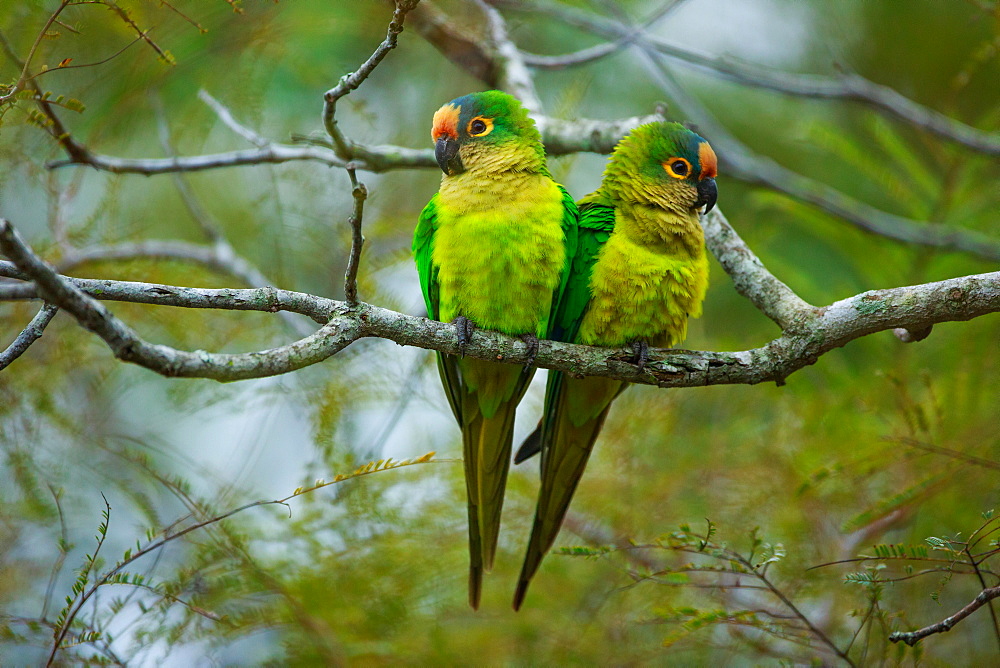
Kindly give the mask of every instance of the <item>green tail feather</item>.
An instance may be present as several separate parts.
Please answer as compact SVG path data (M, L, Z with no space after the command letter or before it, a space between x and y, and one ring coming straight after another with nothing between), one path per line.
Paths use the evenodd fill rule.
M515 366L444 356L441 366L442 373L454 381L461 377L461 390L455 393L461 418L465 475L467 491L470 559L469 584L469 602L477 610L480 601L483 573L492 570L497 547L506 481L510 464L516 408L534 372Z
M531 580L545 556L553 546L575 491L614 399L628 385L619 381L598 378L576 379L554 374L547 392L546 408L547 412L541 439L542 449L542 481L532 530L513 602L514 611L521 607Z

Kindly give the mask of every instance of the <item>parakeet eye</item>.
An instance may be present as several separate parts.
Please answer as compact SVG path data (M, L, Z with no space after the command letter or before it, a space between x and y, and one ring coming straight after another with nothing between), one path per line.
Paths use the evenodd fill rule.
M473 137L480 137L489 134L493 128L493 123L492 119L480 117L475 117L469 122L467 130L469 135Z
M663 166L666 172L672 177L680 179L687 178L691 171L691 165L686 159L674 157L663 163Z

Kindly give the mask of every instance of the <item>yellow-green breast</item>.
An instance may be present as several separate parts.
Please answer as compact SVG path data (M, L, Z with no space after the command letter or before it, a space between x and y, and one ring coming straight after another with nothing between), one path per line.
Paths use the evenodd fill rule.
M591 345L618 346L642 340L656 347L671 347L681 342L686 336L688 316L699 317L708 282L708 262L705 254L703 234L695 212L683 218L674 213L648 207L616 208L615 229L602 249L593 268L590 284L591 301L583 317L577 338L578 342Z
M562 195L556 184L546 175L510 172L489 179L470 173L446 178L442 183L438 200L438 216L432 259L438 269L439 299L439 320L447 322L460 315L469 318L476 326L513 335L531 333L541 337L545 334L554 291L558 287L565 260Z

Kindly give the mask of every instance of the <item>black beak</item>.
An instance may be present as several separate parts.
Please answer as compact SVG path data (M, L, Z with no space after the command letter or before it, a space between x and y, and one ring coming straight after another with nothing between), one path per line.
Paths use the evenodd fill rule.
M442 171L447 175L454 175L465 171L459 155L459 145L457 140L446 136L443 136L435 142L435 158Z
M697 186L698 198L695 204L696 209L704 204L706 214L714 208L717 200L717 186L714 178L708 177L699 181Z

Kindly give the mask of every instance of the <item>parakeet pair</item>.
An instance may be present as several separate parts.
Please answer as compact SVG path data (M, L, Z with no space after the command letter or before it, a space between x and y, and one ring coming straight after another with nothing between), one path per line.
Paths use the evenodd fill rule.
M429 317L456 324L460 346L467 342L473 326L523 337L532 345L542 338L605 346L633 345L642 364L647 346L673 346L685 337L687 317L698 315L707 284L707 263L697 209L715 205L716 156L706 141L677 123L654 123L637 128L619 144L611 158L600 189L576 203L550 176L538 130L519 102L503 92L489 91L460 97L435 112L432 131L437 162L444 173L439 191L423 209L412 244ZM493 566L512 445L515 410L533 374L533 368L438 354L438 366L449 403L462 431L468 503L470 555L470 605L479 606L483 571ZM554 541L610 405L627 383L596 377L578 379L554 371L549 375L542 421L518 451L518 462L540 451L542 481L532 534L513 605L519 609L532 576Z

